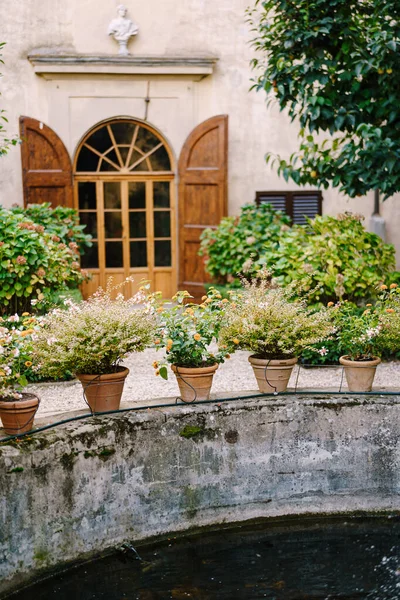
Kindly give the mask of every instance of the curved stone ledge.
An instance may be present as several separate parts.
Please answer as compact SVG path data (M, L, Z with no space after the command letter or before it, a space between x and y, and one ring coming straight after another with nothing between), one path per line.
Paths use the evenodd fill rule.
M400 511L400 477L399 464L400 398L395 396L343 397L299 396L271 399L256 399L140 411L112 416L94 417L37 434L16 443L0 445L0 594L10 590L54 566L84 558L127 540L135 541L192 528L251 519L300 514L331 514L343 512Z

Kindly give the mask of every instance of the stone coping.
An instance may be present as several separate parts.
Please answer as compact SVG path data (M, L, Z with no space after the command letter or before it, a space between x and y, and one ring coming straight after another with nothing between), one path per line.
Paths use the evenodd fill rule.
M120 404L121 414L128 409L136 410L167 406L183 406L192 407L198 405L227 402L236 402L250 396L253 400L262 399L268 402L279 403L283 401L286 403L291 401L296 402L314 403L317 405L329 403L332 407L337 406L363 403L378 402L391 404L400 402L400 388L391 389L379 388L370 393L358 395L353 393L347 392L339 394L335 388L306 390L301 388L296 391L289 389L287 393L283 393L276 395L262 396L258 390L251 390L232 392L232 398L227 400L228 396L224 393L211 394L210 400L202 403L187 404L183 402L177 402L175 397L161 397L143 401L125 401ZM55 410L48 411L35 420L34 429L39 428L68 419L87 415L91 412L84 405L82 400L82 409L65 411ZM34 384L36 388L53 386L53 381ZM68 387L77 382L77 380L62 382L56 384ZM0 444L3 437L8 437L0 425Z
M219 58L212 56L195 57L173 56L140 56L94 55L31 53L28 58L34 68L36 74L49 79L67 75L85 74L83 75L174 75L203 77L212 74Z

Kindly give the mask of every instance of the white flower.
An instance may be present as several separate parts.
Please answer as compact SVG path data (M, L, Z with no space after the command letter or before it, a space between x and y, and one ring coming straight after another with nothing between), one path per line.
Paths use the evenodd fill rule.
M318 353L322 356L326 356L328 354L328 350L323 346L322 348L318 350Z
M13 350L13 354L15 358L16 358L20 356L20 352L18 348L16 348Z
M248 258L243 264L242 268L243 272L247 272L250 271L253 265L253 262L251 258Z
M10 316L8 319L9 322L19 322L19 318L18 314L17 314Z

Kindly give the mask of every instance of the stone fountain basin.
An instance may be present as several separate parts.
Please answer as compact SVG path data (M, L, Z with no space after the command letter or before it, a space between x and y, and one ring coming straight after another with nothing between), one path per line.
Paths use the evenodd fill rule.
M241 399L236 401L144 409L112 415L91 417L0 445L0 594L5 594L51 570L89 557L129 540L135 542L179 532L230 523L293 515L382 514L400 512L400 397L395 395L300 395Z

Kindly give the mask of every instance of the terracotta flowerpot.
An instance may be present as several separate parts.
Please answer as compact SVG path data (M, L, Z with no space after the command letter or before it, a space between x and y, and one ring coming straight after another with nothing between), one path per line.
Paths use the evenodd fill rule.
M199 400L208 400L210 396L210 392L214 374L218 367L218 363L213 366L192 368L182 367L177 367L176 365L172 365L172 369L176 376L180 392L181 398L184 402L189 403Z
M12 435L16 435L30 431L33 427L34 417L38 409L39 403L39 399L35 395L27 393L22 393L22 399L18 400L4 400L0 399L0 415L3 426L6 433Z
M267 359L257 358L254 354L248 359L253 369L258 385L260 392L267 393L284 392L287 388L288 383L294 366L298 360L297 358L283 359Z
M381 361L379 357L368 361L353 361L347 356L343 356L338 360L344 367L345 374L348 387L350 392L367 392L371 391L377 367Z
M129 369L120 366L119 370L113 373L101 375L75 374L82 384L87 402L94 413L100 413L119 409L121 398L126 377L129 373Z

